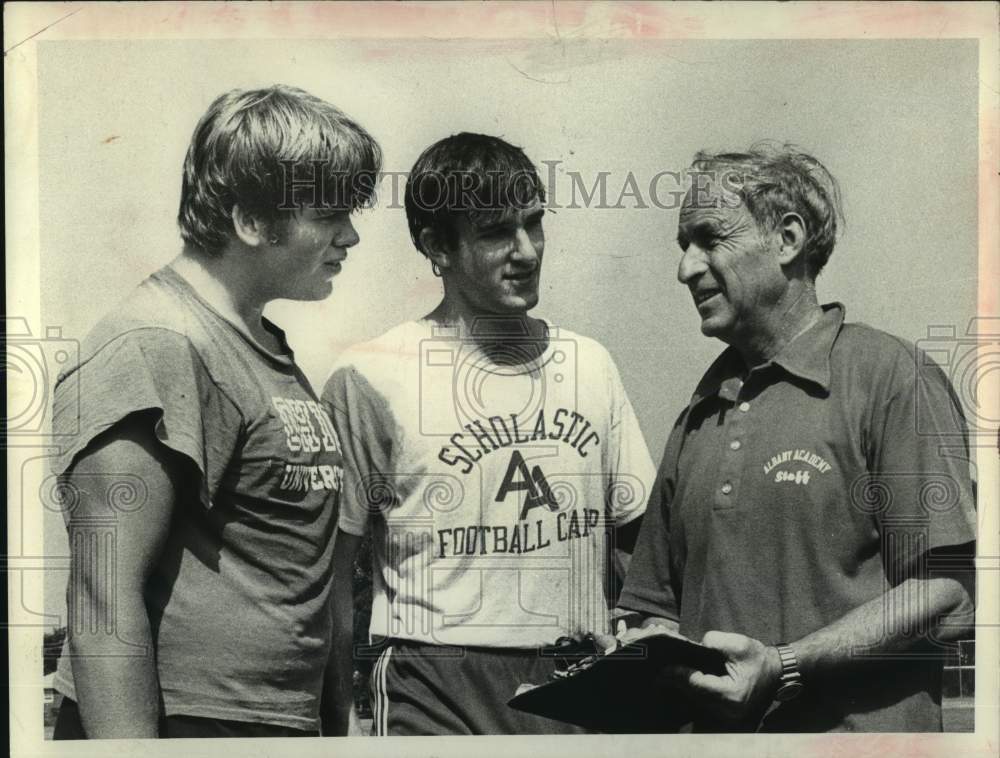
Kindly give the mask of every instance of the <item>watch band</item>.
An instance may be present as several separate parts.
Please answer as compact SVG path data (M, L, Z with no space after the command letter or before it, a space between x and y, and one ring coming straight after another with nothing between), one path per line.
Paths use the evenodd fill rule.
M797 658L793 649L788 644L782 643L775 646L779 654L782 668L778 688L773 699L780 702L786 702L800 695L804 688Z

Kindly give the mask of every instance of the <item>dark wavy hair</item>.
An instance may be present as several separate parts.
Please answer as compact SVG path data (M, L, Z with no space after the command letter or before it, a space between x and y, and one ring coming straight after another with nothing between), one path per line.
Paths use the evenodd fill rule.
M441 235L448 246L453 247L457 242L456 219L462 216L475 226L484 227L500 222L518 210L530 207L536 200L545 203L545 190L535 167L522 149L496 137L481 134L462 132L436 142L421 153L410 172L405 189L404 202L411 238L418 251L427 255L420 240L420 232L427 227Z
M300 89L281 84L262 89L230 91L215 99L196 127L185 158L178 221L183 241L214 255L223 250L233 230L232 211L235 204L252 216L270 224L286 220L297 208L310 207L353 211L373 204L383 157L379 145L366 130L334 106Z
M775 231L784 213L794 212L802 216L806 229L805 250L807 271L812 278L817 277L833 253L839 226L844 224L839 186L835 178L817 159L793 145L761 142L742 153L714 153L698 151L691 167L700 172L726 172L726 185L737 193L760 228L766 231Z

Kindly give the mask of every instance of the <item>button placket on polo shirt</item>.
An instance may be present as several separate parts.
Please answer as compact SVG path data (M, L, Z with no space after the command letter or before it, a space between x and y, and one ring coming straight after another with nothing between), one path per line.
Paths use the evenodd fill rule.
M722 443L720 473L714 489L714 509L724 509L737 506L744 461L745 445L745 434L749 404L743 398L746 384L735 378L727 381L728 385L719 395L734 404L727 410Z

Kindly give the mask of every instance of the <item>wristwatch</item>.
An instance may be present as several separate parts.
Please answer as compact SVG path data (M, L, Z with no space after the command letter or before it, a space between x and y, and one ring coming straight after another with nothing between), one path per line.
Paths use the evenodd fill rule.
M779 686L774 696L775 700L779 702L787 702L801 694L804 689L796 655L791 647L787 644L782 643L775 646L779 654L782 668Z

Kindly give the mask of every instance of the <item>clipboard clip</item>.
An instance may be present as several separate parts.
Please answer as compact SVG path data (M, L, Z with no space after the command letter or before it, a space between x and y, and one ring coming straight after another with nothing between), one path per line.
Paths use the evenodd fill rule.
M604 655L590 633L579 639L568 636L560 636L553 645L542 648L541 655L555 658L555 668L549 679L553 680L567 678L588 668Z

